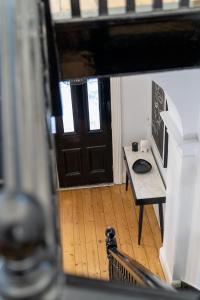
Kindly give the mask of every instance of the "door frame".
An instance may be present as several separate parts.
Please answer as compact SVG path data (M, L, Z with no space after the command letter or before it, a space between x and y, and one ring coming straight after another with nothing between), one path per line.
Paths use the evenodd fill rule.
M111 77L110 79L111 91L111 117L112 133L113 155L113 183L116 184L122 184L123 181L122 176L123 171L122 154L122 111L121 90L121 77Z
M110 97L111 109L110 113L111 117L112 142L112 146L113 168L113 182L111 183L95 184L80 186L65 187L61 187L60 184L58 173L57 160L56 161L56 172L57 190L66 190L71 189L86 188L100 186L104 186L108 185L109 186L114 184L118 184L122 183L122 159L121 132L121 78L119 77L113 77L115 78L110 77ZM62 124L61 120L57 117L56 126L57 128L61 126Z
M122 184L123 182L123 169L122 148L122 117L121 84L121 77L111 77L110 79L111 97L111 116L112 136L112 140L113 162L113 183L116 184ZM56 178L57 176L58 189L61 190L60 183L59 183L57 166L56 165L57 174ZM70 189L68 188L63 188L66 189Z

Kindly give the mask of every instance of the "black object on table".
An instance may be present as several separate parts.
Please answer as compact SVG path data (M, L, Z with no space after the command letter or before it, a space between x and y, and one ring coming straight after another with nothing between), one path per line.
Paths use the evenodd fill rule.
M144 174L150 172L152 168L152 165L147 161L143 159L139 159L136 161L135 162L132 167L133 171L139 174Z
M138 150L138 142L133 142L132 145L132 151L137 152Z

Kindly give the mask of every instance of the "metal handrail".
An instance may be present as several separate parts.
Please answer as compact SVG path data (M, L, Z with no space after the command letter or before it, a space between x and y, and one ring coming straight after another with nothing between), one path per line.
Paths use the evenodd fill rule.
M115 230L111 227L106 230L107 241L106 239L107 254L109 261L109 276L111 281L117 281L124 282L129 285L139 285L154 288L158 288L172 291L176 291L172 287L160 279L154 274L145 267L138 262L117 249L117 244L115 236Z

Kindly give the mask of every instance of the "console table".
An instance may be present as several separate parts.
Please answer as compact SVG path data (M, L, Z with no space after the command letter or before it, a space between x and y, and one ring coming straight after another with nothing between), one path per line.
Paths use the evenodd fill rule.
M126 191L128 190L128 186L129 180L135 203L135 204L140 206L139 218L138 229L138 244L140 244L141 239L143 219L144 205L153 204L158 204L159 208L159 214L161 234L162 242L163 240L164 227L163 212L163 205L166 201L166 192L165 187L158 168L151 150L147 152L133 152L131 147L125 146L123 149L125 165L126 167ZM144 174L138 174L133 171L132 167L134 162L139 159L144 159L151 163L152 167L151 172Z

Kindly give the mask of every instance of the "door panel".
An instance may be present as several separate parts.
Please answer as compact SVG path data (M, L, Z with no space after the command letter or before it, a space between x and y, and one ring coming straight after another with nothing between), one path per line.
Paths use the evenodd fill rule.
M81 149L79 148L77 149L67 149L63 150L64 157L65 175L66 176L80 176L82 175L81 158Z
M103 79L92 79L81 81L76 81L70 84L72 104L71 102L73 118L73 126L69 127L75 130L72 132L64 132L66 127L62 118L57 118L57 128L56 141L57 153L58 171L60 186L63 187L85 185L112 182L113 178L112 169L112 143L110 97L110 81L107 77ZM67 116L72 119L69 115L70 108L68 112L63 114L63 118ZM66 95L63 94L62 102L64 102ZM63 108L67 108L66 103L64 103Z
M106 146L104 145L102 146L87 147L87 152L86 154L88 162L88 170L89 176L96 175L101 175L106 173Z

